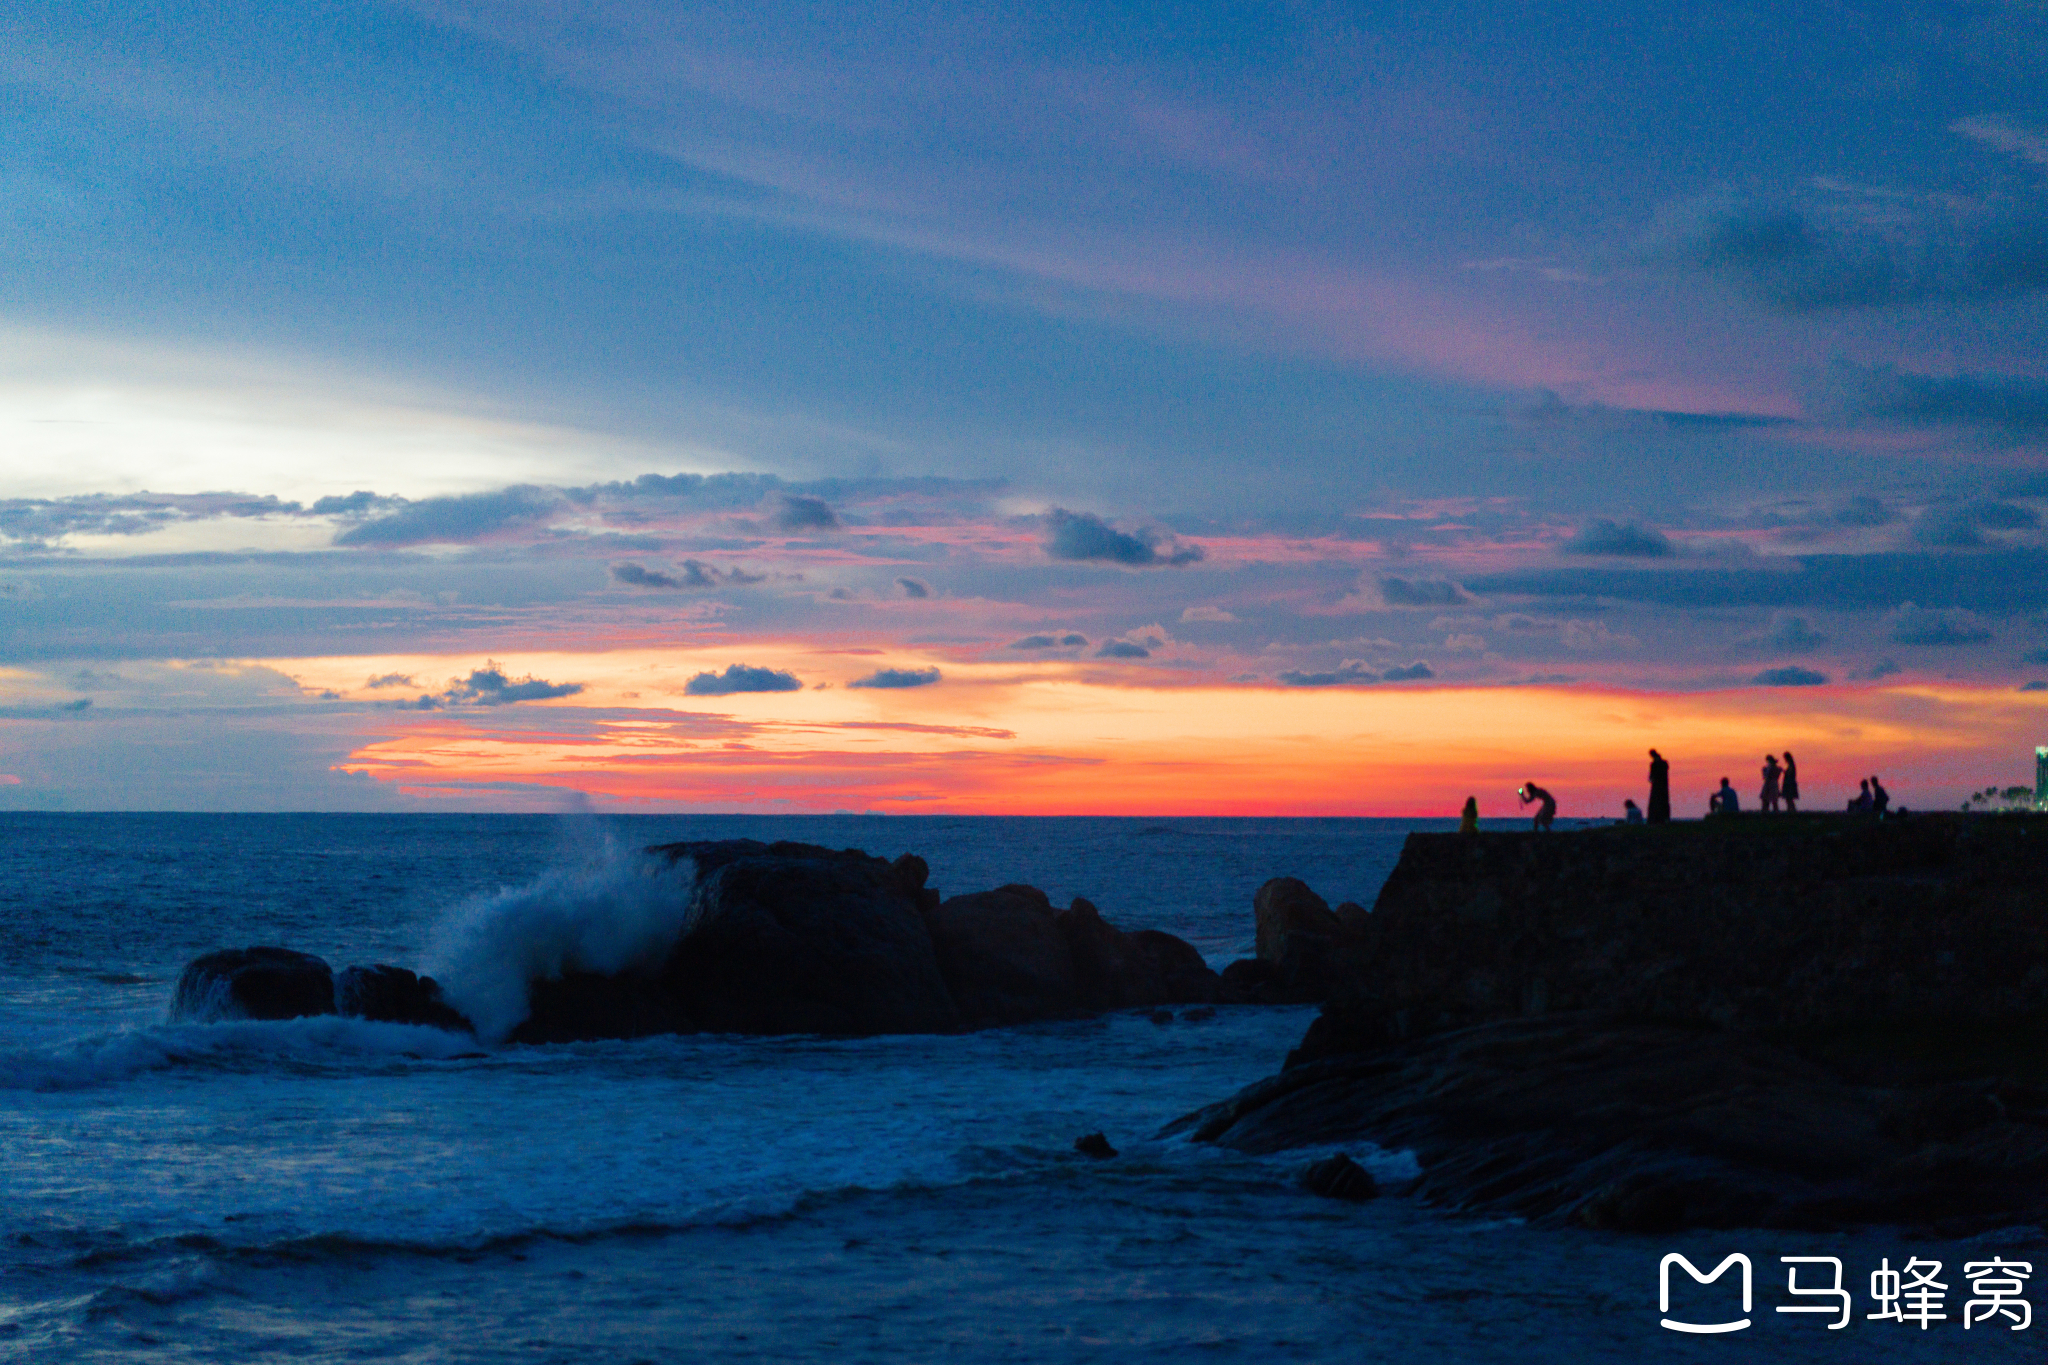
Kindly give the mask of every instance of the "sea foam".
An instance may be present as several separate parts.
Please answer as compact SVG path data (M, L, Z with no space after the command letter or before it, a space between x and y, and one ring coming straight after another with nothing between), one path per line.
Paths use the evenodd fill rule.
M690 906L693 873L644 852L608 843L579 865L552 869L529 883L468 901L452 909L435 931L427 962L450 1002L471 1020L479 1039L499 1042L527 1017L530 982L580 970L608 974L657 966L681 935Z

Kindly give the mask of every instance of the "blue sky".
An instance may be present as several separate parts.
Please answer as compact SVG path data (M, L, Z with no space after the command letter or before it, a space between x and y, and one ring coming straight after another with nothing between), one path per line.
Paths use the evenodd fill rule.
M677 668L764 664L800 646L878 650L872 669L950 679L886 701L933 698L1021 637L1080 634L1074 676L1115 689L1243 688L1248 706L1299 688L1561 686L1655 695L1783 688L1984 688L2003 697L2048 673L2048 8L2039 3L1836 7L1796 14L1717 6L18 5L0 25L0 802L101 804L119 795L72 755L81 727L125 716L120 742L228 722L192 698L90 690L80 677L309 676L294 660L340 656L442 660L434 694L488 662L527 653L677 649ZM248 775L185 772L169 746L156 801L354 801L364 788L334 770L394 723L384 698L295 682L246 716L250 745L295 755L288 793L236 798ZM1988 754L2032 734L1979 736Z

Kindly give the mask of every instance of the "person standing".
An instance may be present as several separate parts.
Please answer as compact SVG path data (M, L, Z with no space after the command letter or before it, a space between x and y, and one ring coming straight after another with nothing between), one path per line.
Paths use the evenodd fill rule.
M1783 771L1780 786L1780 795L1787 813L1796 813L1800 793L1798 784L1796 762L1793 754L1787 750L1783 755Z
M1669 764L1657 750L1652 747L1649 751L1649 794L1646 814L1648 823L1657 824L1670 822L1670 810Z
M1461 812L1459 833L1476 835L1479 831L1478 819L1479 815L1475 796L1468 796Z
M1760 795L1760 810L1765 813L1776 813L1779 804L1781 772L1775 755L1767 754L1761 773L1763 783Z
M1871 800L1871 808L1875 814L1881 818L1886 814L1890 803L1889 793L1883 787L1875 774L1869 780L1869 789Z
M1525 806L1534 803L1540 803L1539 808L1533 818L1532 829L1537 832L1546 832L1550 830L1558 806L1554 796L1533 782L1525 781L1518 793L1519 803Z

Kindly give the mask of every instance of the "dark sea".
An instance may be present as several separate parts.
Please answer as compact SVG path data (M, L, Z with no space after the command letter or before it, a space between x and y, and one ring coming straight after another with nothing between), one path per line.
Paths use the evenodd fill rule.
M923 854L946 895L1020 880L1094 900L1113 923L1181 934L1219 966L1253 949L1252 893L1268 876L1299 875L1330 900L1370 903L1410 830L1450 823L1350 820L402 816L0 815L0 1359L162 1361L1256 1361L2038 1361L2047 1327L1961 1326L1966 1260L2027 1259L2048 1282L2048 1247L2037 1228L1944 1242L1895 1230L1826 1237L1762 1231L1647 1238L1542 1229L1436 1211L1395 1193L1359 1206L1309 1196L1296 1182L1312 1151L1259 1160L1154 1136L1165 1122L1277 1070L1314 1011L1246 1006L1160 1023L1141 1013L959 1036L834 1040L706 1036L529 1048L340 1018L168 1025L165 1008L183 963L222 946L285 944L345 965L387 960L436 972L488 1034L516 1023L526 977L565 960L631 961L675 932L675 898L637 853L650 842L745 836ZM1659 1261L1675 1250L1705 1269L1740 1251L1756 1266L1752 1326L1720 1337L1685 1336L1660 1328ZM1869 1272L1916 1257L1944 1262L1949 1318L1928 1328L1867 1320ZM1785 1314L1787 1255L1838 1256L1856 1301L1851 1325L1832 1331L1823 1315ZM1707 1291L1680 1280L1671 1311L1716 1321L1735 1317L1734 1273ZM1394 1189L1417 1169L1410 1154L1358 1146L1350 1151ZM1108 1162L1077 1156L1074 1138L1100 1130L1122 1153Z

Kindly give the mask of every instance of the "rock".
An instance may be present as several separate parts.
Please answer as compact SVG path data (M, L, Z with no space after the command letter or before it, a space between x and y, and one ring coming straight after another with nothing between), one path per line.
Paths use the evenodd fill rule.
M1147 1015L1148 1019L1156 1025L1162 1026L1174 1022L1175 1016L1172 1010L1163 1008L1149 1011Z
M260 946L237 950L222 950L197 958L183 970L168 1013L172 1022L202 1022L231 1019L278 1020L335 1013L334 986L330 965L318 957L279 947Z
M1077 1139L1073 1146L1077 1152L1095 1159L1107 1159L1116 1157L1119 1153L1108 1141L1103 1133L1095 1132Z
M1326 902L1304 883L1293 877L1280 877L1267 880L1255 894L1254 905L1256 920L1256 954L1259 959L1282 965L1302 949L1289 941L1297 935L1306 936L1313 946L1325 946L1336 938L1341 924Z
M1339 1153L1312 1164L1303 1172L1302 1183L1305 1188L1321 1196L1354 1202L1366 1202L1378 1196L1379 1190L1375 1177L1345 1154Z
M1340 944L1347 934L1345 923L1312 889L1296 878L1284 877L1267 880L1254 896L1257 956L1228 965L1221 983L1222 997L1234 1003L1314 1003L1326 999L1334 981ZM1347 902L1344 909L1363 917L1362 909Z
M1123 932L1104 921L1094 903L1078 897L1054 918L1069 946L1082 1005L1091 1011L1207 1003L1220 998L1220 980L1191 945L1169 934L1150 930Z
M1088 1012L1079 985L1072 951L1045 894L1036 887L1012 884L995 890L952 897L924 916L940 968L966 1026L983 1027L1081 1015Z
M470 1022L445 1002L440 986L430 977L423 977L401 967L381 963L371 967L351 966L335 977L333 991L338 1014L378 1021L425 1025L461 1032L471 1032Z
M645 1010L647 1017L685 1019L708 1031L748 1033L814 1033L843 1036L950 1031L962 1024L917 901L922 888L905 884L922 863L893 865L855 850L835 851L812 845L736 840L672 845L651 850L674 861L693 861L697 873L683 935L653 984Z
M1204 1022L1215 1019L1218 1015L1215 1007L1206 1005L1183 1011L1180 1017L1183 1022Z
M567 1043L693 1033L699 1029L669 985L658 977L629 974L609 975L579 972L530 983L528 1016L510 1034L509 1041L525 1044Z

